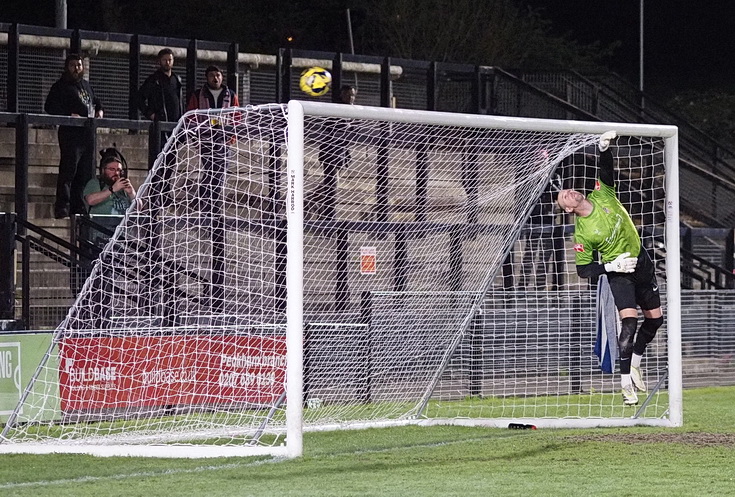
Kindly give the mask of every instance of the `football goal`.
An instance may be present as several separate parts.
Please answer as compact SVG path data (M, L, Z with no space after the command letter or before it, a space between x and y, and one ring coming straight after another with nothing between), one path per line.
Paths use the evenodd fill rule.
M77 452L105 455L204 457L255 455L300 456L304 431L414 424L460 424L507 428L511 422L546 427L682 425L677 129L669 126L511 118L293 101L286 104L187 113L179 123L131 207L103 251L0 435L0 452ZM640 365L650 389L638 406L623 406L617 375L603 372L595 355L597 282L578 278L574 264L573 220L555 206L554 195L561 187L590 192L596 185L599 134L611 130L619 137L612 143L618 196L632 216L656 268L666 320Z

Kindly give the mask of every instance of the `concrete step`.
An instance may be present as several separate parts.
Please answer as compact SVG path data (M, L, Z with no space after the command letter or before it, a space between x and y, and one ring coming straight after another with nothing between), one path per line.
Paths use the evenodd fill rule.
M97 138L97 147L98 151L111 146L115 144L125 157L131 170L147 171L148 161L148 134L129 135L126 130L124 133L112 132L100 128ZM45 172L56 174L59 161L59 153L57 133L55 129L31 129L29 135L29 165L33 166L53 168ZM0 170L14 171L15 155L15 130L11 128L0 128ZM9 183L3 178L2 184L13 184L14 182ZM95 162L100 157L95 153Z

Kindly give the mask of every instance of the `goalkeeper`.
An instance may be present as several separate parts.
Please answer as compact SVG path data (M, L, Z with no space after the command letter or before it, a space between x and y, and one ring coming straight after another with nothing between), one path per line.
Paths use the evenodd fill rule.
M640 366L642 355L663 322L659 291L651 258L641 244L640 237L630 216L616 196L612 153L609 149L610 141L617 136L613 130L601 135L599 142L599 180L594 191L587 197L575 190L563 190L558 193L557 203L566 212L575 214L575 257L578 276L585 278L593 278L606 273L621 321L621 328L618 340L623 401L627 405L638 404L636 389L645 393L646 387L641 374ZM641 308L644 319L637 331L638 314L636 306ZM603 262L599 263L593 260L593 253L596 249L599 253Z

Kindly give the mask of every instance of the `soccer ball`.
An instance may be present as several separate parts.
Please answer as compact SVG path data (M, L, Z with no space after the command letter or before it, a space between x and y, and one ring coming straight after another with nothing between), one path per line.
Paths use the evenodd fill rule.
M319 67L312 67L302 71L299 84L301 90L311 96L318 96L325 95L330 89L332 79L330 73L326 69Z

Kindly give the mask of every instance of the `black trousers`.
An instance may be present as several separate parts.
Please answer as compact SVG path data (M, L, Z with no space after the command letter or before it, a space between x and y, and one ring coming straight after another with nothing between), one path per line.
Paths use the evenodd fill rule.
M54 209L57 217L65 213L78 214L86 212L86 208L83 196L84 189L88 181L94 177L94 153L92 145L88 138L87 128L64 127L60 126L58 132L58 138L60 150L60 161L57 182L56 199Z

